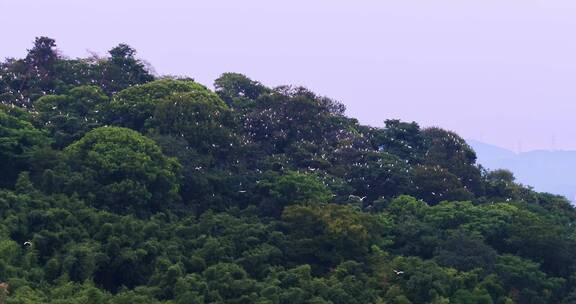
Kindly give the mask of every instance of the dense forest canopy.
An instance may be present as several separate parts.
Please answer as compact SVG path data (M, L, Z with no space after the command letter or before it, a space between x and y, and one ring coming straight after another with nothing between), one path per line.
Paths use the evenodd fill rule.
M110 50L109 56L71 59L59 54L54 39L39 37L23 59L8 58L0 66L0 303L206 303L313 304L376 303L576 303L576 212L565 198L535 191L515 182L513 174L505 170L487 171L476 163L476 154L458 134L439 128L422 128L416 123L389 119L382 112L383 128L365 126L346 116L343 104L300 87L284 86L271 88L238 73L225 73L214 82L215 92L189 78L155 76L130 46L122 44Z

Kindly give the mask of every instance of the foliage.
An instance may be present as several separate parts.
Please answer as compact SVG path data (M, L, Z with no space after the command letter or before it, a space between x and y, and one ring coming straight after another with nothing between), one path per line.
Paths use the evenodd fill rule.
M290 171L283 174L278 174L274 172L266 172L263 179L259 182L258 187L263 196L261 205L265 212L269 214L277 215L281 213L284 207L293 204L320 204L328 202L332 197L331 193L327 187L313 175L299 172Z
M243 106L247 103L256 99L265 93L269 92L268 88L256 81L254 81L243 75L238 73L225 73L214 81L216 92L227 104L232 105Z
M88 131L101 125L101 109L106 106L108 102L108 98L100 88L96 86L80 86L70 90L67 95L47 95L42 97L36 102L35 107L39 113L37 119L39 126L49 131L55 142L54 144L56 148L62 148L79 139Z
M46 135L42 130L37 129L28 121L19 116L18 113L11 113L0 107L0 171L2 173L0 177L0 186L5 187L12 186L19 171L29 170L30 164L30 160L35 150L39 149L49 144L49 140Z
M421 129L418 123L387 119L384 128L364 126L344 115L343 104L300 87L283 86L271 89L238 73L225 73L215 81L215 93L190 79L155 78L147 64L135 57L136 51L124 43L112 49L109 57L68 59L58 52L54 39L39 37L24 59L6 59L0 65L0 303L132 303L153 304L216 303L301 304L428 303L575 303L576 284L576 210L565 198L535 191L515 182L514 176L506 170L489 171L477 165L475 152L455 133L437 128Z
M184 81L178 80L165 79L158 80L141 85L130 87L115 94L109 106L105 109L106 121L111 124L118 125L139 131L143 131L146 123L148 119L152 118L157 105L162 99L174 94L199 91L206 91L205 87L190 81Z
M177 169L179 165L175 160L165 157L157 145L151 140L130 129L114 127L101 127L88 132L84 137L67 147L64 151L72 174L68 177L67 186L69 192L77 193L91 205L105 208L115 211L131 211L136 213L147 210L159 210L163 205L167 205L176 200L178 195Z

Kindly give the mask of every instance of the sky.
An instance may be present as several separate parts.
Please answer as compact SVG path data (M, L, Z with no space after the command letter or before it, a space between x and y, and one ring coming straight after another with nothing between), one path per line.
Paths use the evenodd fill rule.
M51 0L0 0L3 29L0 42L0 57L23 57L37 35L55 38L62 53L70 57L87 57L92 52L102 55L119 43L126 43L137 49L139 57L151 63L157 74L188 76L208 86L223 72L239 72L270 86L286 84L302 85L318 93L343 102L347 107L347 114L364 124L383 126L383 120L394 118L418 122L422 127L437 126L455 131L465 138L471 138L519 152L538 149L553 150L576 150L576 0L356 0L352 1L304 0L279 1L261 0L212 0L208 1L178 0L149 1L145 0Z

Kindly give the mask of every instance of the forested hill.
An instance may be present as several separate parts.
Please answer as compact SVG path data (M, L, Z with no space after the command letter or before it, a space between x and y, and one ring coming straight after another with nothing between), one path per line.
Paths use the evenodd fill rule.
M574 208L562 197L537 192L516 183L510 171L486 171L476 164L475 153L458 134L438 128L420 128L417 123L389 120L383 111L384 129L365 126L346 116L340 103L300 87L267 87L238 73L225 73L215 81L214 92L188 78L153 76L131 47L123 44L111 49L109 56L70 60L59 53L53 40L41 36L22 59L5 59L0 66L0 303L187 303L330 304L359 303L576 303L576 241Z

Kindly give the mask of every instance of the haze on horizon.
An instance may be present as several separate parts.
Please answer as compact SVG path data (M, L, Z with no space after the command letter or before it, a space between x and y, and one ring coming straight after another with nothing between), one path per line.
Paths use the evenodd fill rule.
M576 43L573 38L576 27L576 2L572 0L506 0L434 1L414 0L392 1L295 1L276 3L262 0L238 1L191 1L179 0L155 1L75 1L71 0L43 1L0 0L0 10L7 28L3 34L0 57L23 57L37 35L55 38L62 53L73 58L90 56L86 48L101 55L118 43L126 42L138 50L138 56L151 63L159 75L187 75L208 86L223 72L239 72L270 86L285 84L303 85L318 93L342 101L348 107L347 114L366 124L381 126L384 119L393 118L417 122L423 126L438 126L453 130L466 138L472 138L514 150L555 149L576 150L576 138L573 124L576 111Z

